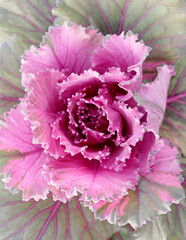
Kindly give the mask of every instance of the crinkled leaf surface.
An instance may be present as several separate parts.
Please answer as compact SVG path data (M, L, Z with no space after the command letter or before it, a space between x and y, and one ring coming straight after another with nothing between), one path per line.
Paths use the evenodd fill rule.
M163 137L167 138L171 141L173 145L177 145L182 151L185 156L186 154L186 147L185 149L186 141L186 123L185 125L186 119L186 57L182 57L177 63L175 67L176 72L177 72L176 76L171 79L170 83L168 100L167 101L167 108L164 121L160 129L160 135Z
M60 240L64 239L75 240L89 239L104 240L110 237L114 231L114 227L106 222L107 221L102 222L95 220L91 212L86 208L82 207L76 198L65 204L58 201L53 201L51 196L45 201L41 200L37 202L33 200L30 200L26 202L21 201L21 195L11 195L8 191L4 189L4 184L0 181L0 210L1 214L0 225L0 239L5 240L5 239L16 240L20 239L29 240L37 239L38 240Z
M0 44L0 66L1 64L0 73L0 116L4 112L8 111L11 107L18 103L19 98L23 96L24 94L24 90L21 84L21 75L19 71L20 67L20 56L24 51L26 49L26 45L17 38L18 37L13 36L13 37L8 39Z
M0 41L15 34L20 37L21 37L23 42L27 44L27 48L32 44L39 45L40 41L41 43L42 36L48 29L49 26L53 25L54 17L51 12L51 8L54 6L55 0L16 0L12 1L6 0L0 0Z
M186 227L185 229L186 223L186 217L185 219L186 213L186 200L182 200L179 205L173 204L169 213L165 215L160 215L156 222L150 222L150 221L140 229L136 230L135 234L136 240L145 240L149 239L154 240L182 240L186 239Z
M166 60L172 60L175 58L176 54L175 48L183 48L184 28L185 20L183 12L181 12L184 2L183 0L129 0L85 0L57 0L57 7L52 11L56 15L61 17L57 19L57 23L62 23L65 19L85 26L92 25L105 34L112 33L120 34L123 31L128 31L130 30L139 35L139 38L144 40L146 44L151 46L153 49L149 57L149 62L146 66L149 70L160 64ZM154 64L151 64L152 60Z

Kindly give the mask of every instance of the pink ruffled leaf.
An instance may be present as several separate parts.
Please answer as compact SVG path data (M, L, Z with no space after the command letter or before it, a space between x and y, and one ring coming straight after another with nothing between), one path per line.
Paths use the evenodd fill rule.
M127 193L128 190L136 185L138 180L138 176L137 172L138 164L135 159L131 159L128 163L126 168L119 172L101 167L98 160L90 160L83 158L80 154L73 157L69 155L64 158L60 158L57 160L53 158L50 158L45 167L44 175L49 185L53 185L58 189L65 191L68 198L71 198L79 193L82 193L81 200L86 201L92 201L97 202L101 200L110 199L115 199L122 196Z
M58 139L61 146L62 147L63 147L65 152L69 153L72 155L74 155L83 151L88 147L82 147L76 146L69 135L68 127L66 124L66 119L68 119L68 115L64 112L62 113L61 113L59 117L52 123L51 122L52 132L52 136L54 139Z
M103 78L105 82L110 83L118 83L119 87L125 91L129 92L127 93L129 94L121 94L120 96L116 96L117 99L120 100L127 100L127 98L131 97L134 91L140 87L141 87L142 81L142 72L141 74L142 68L138 66L131 66L128 73L121 72L121 69L119 68L113 67L109 68L108 72L105 72L102 76L101 74L100 78Z
M43 34L47 31L49 26L53 25L55 17L51 11L55 4L55 0L42 0L38 1L36 0L32 0L12 1L2 0L0 3L0 27L1 25L0 32L0 40L10 37L15 34L22 40L22 44L26 45L28 49L28 47L32 44L39 46L42 39Z
M120 147L116 147L116 148L105 162L105 164L103 161L103 166L108 168L111 169L120 170L125 163L126 159L129 159L131 154L132 149L136 144L139 140L143 138L144 129L144 125L140 125L139 117L140 119L140 114L136 108L131 109L126 107L128 106L121 102L120 103L116 102L113 103L113 108L118 111L116 117L114 114L114 110L109 112L108 111L108 116L109 120L113 123L113 127L117 127L120 119L119 119L118 115L121 114L125 122L125 123L122 130L123 131L125 132L126 138L120 145ZM119 126L118 128L119 130L123 127Z
M25 73L34 73L40 70L45 70L48 68L53 68L57 70L65 70L68 75L72 73L76 73L80 74L91 67L90 58L93 52L97 47L101 45L103 38L102 34L96 32L98 31L88 28L85 29L80 26L76 25L71 25L66 22L62 25L64 26L54 27L49 29L49 33L44 37L44 41L39 49L33 47L25 53L25 56L22 62L22 71Z
M57 156L64 153L64 148L60 144L58 140L52 138L52 131L51 124L55 119L57 115L60 110L60 101L57 88L57 84L65 79L64 74L58 71L50 70L46 70L48 71L43 71L39 72L35 75L23 74L23 83L28 93L26 97L23 101L25 110L25 115L32 123L32 131L34 135L33 140L35 144L41 144L45 149L45 151L55 156Z
M177 57L178 59L178 51L185 46L185 17L183 9L184 9L184 1L164 0L144 0L140 1L136 0L117 0L113 1L97 0L90 0L92 1L82 0L77 1L75 0L58 0L56 6L52 12L59 17L55 20L58 24L62 24L66 20L85 26L93 25L95 28L100 30L104 35L109 34L119 34L123 31L127 32L130 30L139 35L139 39L143 39L145 43L153 49L151 52L145 65L146 75L147 79L152 79L152 77L156 71L156 67L165 62L169 63L174 62Z
M46 199L49 189L45 180L42 175L43 165L47 161L47 156L43 152L42 148L38 145L35 145L32 143L33 135L31 131L31 125L29 121L24 120L24 116L21 112L21 107L19 104L17 109L12 109L8 115L0 130L1 169L1 170L4 175L4 181L8 189L13 193L19 191L23 191L23 199L26 200L33 198L36 200L42 199Z
M142 65L144 61L149 54L150 48L146 46L141 42L138 41L138 37L130 32L125 37L123 32L119 36L113 35L106 39L105 45L97 49L91 60L93 69L97 71L102 74L107 71L112 67L120 68L122 72L125 72L128 76L132 75L137 75L138 80L133 85L134 90L138 89L141 85L142 81ZM133 78L134 76L128 78Z
M135 99L139 105L143 106L145 110L147 113L147 122L146 127L148 130L152 130L158 133L159 129L164 117L166 106L169 83L170 79L175 73L174 69L170 66L164 65L163 67L159 67L158 70L158 75L156 79L151 83L146 83L143 88L139 89L139 90L135 95Z
M53 239L75 239L79 240L84 239L96 239L101 240L109 238L114 232L120 230L116 227L111 225L106 221L101 222L95 219L91 211L81 205L76 197L66 204L59 201L53 201L50 193L47 200L33 201L35 200L22 201L20 194L11 195L4 187L4 184L0 180L0 209L1 213L0 230L0 238L3 239Z
M51 123L52 128L53 128L52 132L52 136L56 139L58 139L61 145L65 147L65 152L70 152L72 156L81 152L85 157L91 158L96 157L96 153L99 155L98 151L95 152L96 148L91 155L91 151L86 152L87 147L88 149L88 144L84 146L78 146L77 142L78 139L73 140L73 137L68 133L77 134L75 127L75 124L77 128L81 123L75 122L72 124L73 118L72 116L74 111L74 108L78 108L78 104L80 104L82 95L83 97L83 91L88 88L91 91L97 93L98 89L102 86L103 80L99 78L99 74L95 71L89 70L80 75L72 74L66 79L68 80L58 85L59 94L67 110L62 111L60 115ZM80 91L76 94L76 89ZM85 130L85 135L89 133ZM82 143L81 137L80 140ZM90 138L90 133L89 136Z
M186 84L185 86L186 80L186 57L182 57L177 63L175 67L176 73L177 73L175 77L171 78L167 102L165 117L164 116L164 121L160 128L160 134L161 136L169 139L173 145L175 145L179 147L184 155L186 156L186 147L185 149L186 141L186 128L185 124L186 114Z
M162 146L161 142L158 142L159 138L160 137L156 136L153 132L145 132L143 136L142 140L138 141L134 149L133 150L137 155L138 160L140 163L140 167L139 172L144 175L151 171L151 168L155 162L156 153Z
M95 217L101 220L106 219L113 224L118 224L120 227L128 223L134 228L140 227L149 220L155 220L158 215L167 213L170 209L170 205L173 203L177 203L184 198L184 193L181 184L180 170L179 165L177 161L177 156L178 152L176 148L172 148L165 142L163 149L157 152L155 160L156 164L152 166L151 170L148 174L142 175L140 180L136 188L136 191L129 191L129 194L112 202L103 201L90 205L90 207L95 213Z

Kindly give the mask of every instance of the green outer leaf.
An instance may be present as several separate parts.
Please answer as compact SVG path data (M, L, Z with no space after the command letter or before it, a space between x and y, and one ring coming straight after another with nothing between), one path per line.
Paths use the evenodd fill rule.
M64 239L75 240L80 240L84 239L89 240L105 240L118 230L112 225L105 221L101 222L95 220L92 213L88 209L81 206L76 197L70 202L66 204L57 201L53 201L51 195L46 201L40 200L38 203L33 200L26 202L21 201L21 197L20 194L12 195L6 190L4 189L4 185L0 180L0 210L1 214L0 227L0 239L3 240L7 239L14 240L22 239L23 240L41 240L60 240Z
M23 53L26 48L26 44L24 44L21 40L14 36L13 37L8 39L2 43L0 45L0 66L1 64L0 73L0 116L2 116L2 113L7 111L13 106L18 103L19 98L24 96L24 90L21 84L21 75L19 71L20 67L20 62L21 60L20 55L23 54Z
M146 44L151 46L153 49L149 57L149 62L153 61L155 65L158 65L165 61L176 59L177 52L176 48L182 48L184 44L184 39L186 19L182 10L183 6L183 0L129 0L57 0L57 6L53 11L54 14L60 17L55 21L58 23L62 23L66 20L85 26L92 25L100 30L103 34L114 33L118 34L122 31L126 31L130 30L139 35L139 38L144 40Z
M145 224L142 228L138 228L134 233L135 238L136 236L136 240L145 240L149 239L156 240L182 240L186 239L186 228L185 230L186 222L186 199L184 199L178 204L173 204L171 207L171 211L165 215L160 215L156 221L152 222L148 221L146 225ZM186 158L181 158L180 160L181 166L183 170L182 174L184 179L186 180ZM182 184L185 191L186 193L186 181L182 183Z
M24 44L25 42L28 48L32 44L39 45L42 39L43 34L47 31L49 26L53 24L54 17L51 12L51 8L54 6L55 0L16 0L12 1L6 0L0 0L0 41L1 41L15 34L21 38Z
M145 240L149 239L154 240L184 240L186 237L186 230L185 225L186 227L186 217L185 219L186 213L186 200L182 200L179 205L173 204L171 208L171 212L165 215L160 215L156 222L150 222L150 221L140 229L137 229L134 234L136 238L136 240Z
M185 185L186 183L186 157L183 157L180 159L180 163L182 171L182 175L185 181ZM186 188L186 185L185 186ZM186 189L185 188L185 190L186 190Z
M21 62L21 58L20 57L28 47L32 44L39 46L42 39L43 34L47 31L49 26L52 25L55 18L52 14L51 9L54 5L55 1L53 0L16 0L12 1L6 0L0 0L0 42L2 42L0 45L0 62L1 66L0 73L0 117L2 120L2 113L6 112L12 107L19 102L19 98L24 96L24 90L21 84L21 75L19 71ZM11 36L11 38L7 39L3 42L2 41L6 38Z
M186 155L186 147L185 149L186 141L186 123L185 125L186 119L186 56L185 56L178 61L175 67L176 72L177 72L176 76L171 79L169 90L169 94L167 102L167 109L165 115L165 119L160 129L160 134L161 136L169 139L172 144L178 146L181 150L184 155Z
M134 240L133 231L127 224L124 228L123 226L121 231L116 233L110 238L107 240Z

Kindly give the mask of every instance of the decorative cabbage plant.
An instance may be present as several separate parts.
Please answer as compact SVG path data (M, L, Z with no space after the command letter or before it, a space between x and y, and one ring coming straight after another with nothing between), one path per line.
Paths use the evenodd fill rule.
M73 240L84 239L108 239L112 240L123 239L153 240L184 239L186 235L184 224L185 219L184 178L185 103L186 93L184 86L186 61L182 53L184 46L184 31L185 17L182 9L184 4L181 0L146 0L142 1L132 0L66 0L62 1L32 0L12 1L0 0L0 60L1 64L0 77L0 111L1 115L0 134L0 162L2 175L0 201L1 208L0 239L69 239Z

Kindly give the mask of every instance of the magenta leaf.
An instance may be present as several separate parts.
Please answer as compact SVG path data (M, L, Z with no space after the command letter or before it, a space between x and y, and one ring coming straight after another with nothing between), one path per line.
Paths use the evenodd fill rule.
M184 14L182 10L183 6L183 0L154 0L114 0L110 1L100 0L58 0L57 3L57 7L54 8L53 13L58 16L57 22L61 23L67 20L85 26L92 25L104 34L112 33L119 34L123 31L131 31L138 34L140 39L143 39L147 45L151 46L153 49L148 59L149 60L146 66L151 75L151 71L154 71L156 66L160 65L162 62L175 60L177 53L177 49L182 48L184 44Z
M114 67L119 68L123 72L127 72L131 73L133 71L137 72L137 68L138 69L142 69L142 66L151 49L143 44L143 43L138 41L138 37L134 34L130 32L128 34L124 35L124 33L122 33L118 36L116 35L112 35L108 37L105 41L105 45L104 45L100 48L96 49L94 56L93 54L92 63L92 68L102 74L106 71L109 71L109 68ZM141 75L134 85L136 90L137 89L141 86L142 77L142 73ZM140 70L140 74L142 71Z
M169 95L167 101L167 107L165 115L164 121L160 129L160 135L170 140L172 144L177 145L181 150L184 155L186 155L185 143L186 135L186 127L185 123L186 119L186 84L185 86L186 80L186 57L182 57L177 63L175 67L176 72L177 72L176 76L171 79L169 89Z
M36 200L42 199L46 199L49 191L49 187L44 179L42 174L43 168L43 164L46 164L47 157L44 153L42 148L38 145L32 143L33 137L31 130L31 125L29 121L24 120L24 115L21 113L22 109L20 103L16 109L11 109L6 118L6 121L2 122L2 127L0 127L0 160L1 172L5 175L3 180L5 183L7 188L13 193L22 190L23 194L23 200L28 200L32 198Z
M44 175L49 185L54 185L57 189L61 189L66 192L66 195L70 198L80 192L82 193L81 199L88 201L93 200L91 201L97 202L103 199L111 200L115 198L123 196L123 194L127 194L127 189L133 187L137 182L137 175L135 171L138 165L137 165L136 161L132 159L130 164L128 164L127 168L119 172L101 167L97 160L88 160L78 155L73 157L69 156L57 160L52 158L48 160L50 160L46 165L46 170L44 171Z
M92 213L88 209L81 206L77 198L74 198L69 202L65 204L58 201L53 201L51 196L49 195L47 200L41 200L37 202L33 200L30 200L26 202L21 200L20 194L11 195L8 191L4 189L4 185L0 180L0 210L1 214L0 227L0 239L5 240L18 240L22 239L31 240L35 239L40 240L40 239L57 240L67 239L74 240L80 240L84 239L89 240L104 240L110 237L118 229L104 221L102 222L95 220Z
M149 221L149 222L140 229L140 228L136 230L134 234L136 240L142 240L146 239L157 240L174 240L172 239L178 240L182 240L186 239L186 231L185 227L186 221L185 223L186 207L186 201L182 200L179 205L175 204L174 203L171 207L171 211L165 215L160 215L156 221L154 222Z
M27 108L25 111L26 117L30 119L34 125L32 128L32 132L35 134L33 140L35 144L41 144L46 150L51 152L56 157L57 153L61 155L64 151L62 146L60 146L59 141L55 139L51 138L52 130L50 126L51 121L55 119L55 115L58 111L59 101L58 96L58 92L56 88L58 81L64 79L64 73L57 71L49 70L47 71L43 71L39 72L31 78L29 78L29 75L24 74L22 79L25 87L31 91L27 95L23 101L23 109L27 104Z
M21 84L21 75L19 71L20 67L20 55L23 54L23 53L26 48L25 44L18 39L18 38L14 36L14 37L8 39L2 43L0 45L0 63L1 67L0 70L0 119L1 117L3 112L6 112L12 107L19 102L19 98L24 96L24 89L22 85Z
M103 41L103 37L101 33L97 33L97 30L89 28L86 29L81 26L75 25L71 25L66 22L63 26L55 27L51 27L48 33L44 36L43 41L40 48L33 47L25 53L25 57L23 60L22 71L25 73L34 73L37 71L49 69L64 70L65 68L65 73L69 75L72 73L80 74L92 67L90 60L94 50L101 45Z
M52 13L51 10L54 5L55 1L53 0L20 0L22 1L17 0L13 1L1 0L0 5L0 40L6 39L8 37L12 36L12 34L15 34L21 38L23 43L28 47L32 44L38 45L41 41L43 34L47 31L49 26L53 25L53 22L55 18Z

